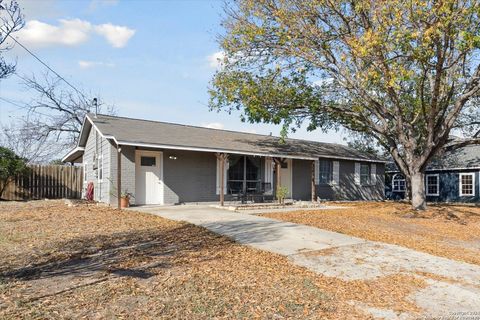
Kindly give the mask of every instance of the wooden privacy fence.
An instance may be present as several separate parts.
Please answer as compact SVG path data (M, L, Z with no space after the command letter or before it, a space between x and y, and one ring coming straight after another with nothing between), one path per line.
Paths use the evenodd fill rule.
M19 200L42 199L46 198L51 199L57 199L64 198L77 199L81 198L83 185L83 168L75 166L51 165L30 165L27 173L15 177L7 186L2 195L2 199L7 200Z

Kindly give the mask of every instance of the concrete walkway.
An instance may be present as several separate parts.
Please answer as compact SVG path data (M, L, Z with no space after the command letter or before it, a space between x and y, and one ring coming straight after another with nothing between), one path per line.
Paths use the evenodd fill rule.
M368 280L393 274L404 273L411 274L425 279L428 284L426 288L412 294L409 298L425 311L426 315L448 315L454 312L480 312L480 266L439 257L394 245L370 241L342 234L308 226L285 222L263 217L204 206L174 206L170 207L138 207L131 210L146 212L174 220L187 222L204 227L214 232L231 238L240 243L271 252L287 256L293 263L327 276L340 278L346 281L357 280ZM398 314L393 311L364 306L361 308L378 318L409 318L414 316L407 314ZM435 276L426 278L425 273Z

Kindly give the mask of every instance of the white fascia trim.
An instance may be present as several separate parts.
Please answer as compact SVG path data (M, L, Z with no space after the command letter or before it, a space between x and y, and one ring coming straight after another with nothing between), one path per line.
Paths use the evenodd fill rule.
M318 158L310 157L303 157L286 155L276 154L268 154L247 152L232 150L219 149L209 148L187 147L170 145L154 144L142 143L122 141L118 141L113 137L111 137L117 144L124 145L145 147L158 148L176 150L200 151L207 152L218 152L243 155L248 155L266 157L279 157L293 159L311 160L315 160Z
M469 170L479 170L480 168L480 167L457 167L455 168L437 169L429 169L424 172L446 171L450 171ZM400 171L398 170L388 170L390 171L385 171L385 173L400 173Z
M325 156L315 157L295 156L279 154L273 154L257 153L240 151L223 149L208 148L192 147L188 147L169 145L156 144L142 143L123 141L118 141L112 136L105 137L115 140L116 143L122 145L138 146L145 147L159 148L177 150L199 151L210 152L220 152L234 154L247 155L267 157L278 157L290 159L311 160L318 160L319 158L326 159L335 159L356 161L371 162L380 162L375 160L360 159L354 158Z
M92 121L88 115L86 117L89 121L94 129L99 133L101 137L108 139L112 139L116 141L115 137L110 135L104 135L98 128L94 123L93 120Z
M359 162L364 162L381 163L387 163L390 161L382 160L377 160L358 158L345 157L331 156L318 156L318 158L325 159L332 159L347 160Z
M88 117L87 114L83 120L81 130L79 136L78 135L77 147L80 147L80 138L82 137L85 126L85 122L86 122ZM90 123L93 123L91 122L93 121L89 120Z
M83 147L76 147L73 149L66 155L60 160L63 162L65 162L65 158L66 159L74 153L78 151L83 151L86 149Z
M426 195L429 196L439 196L439 190L440 186L439 181L439 174L426 174L425 177ZM430 177L431 176L436 176L437 178L437 184L436 182L437 189L437 193L429 193L428 190L428 177Z

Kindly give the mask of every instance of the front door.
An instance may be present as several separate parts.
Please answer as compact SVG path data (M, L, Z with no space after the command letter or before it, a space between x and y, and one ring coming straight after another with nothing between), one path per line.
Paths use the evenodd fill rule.
M136 179L135 203L140 205L147 204L163 204L163 156L162 152L136 150Z
M280 175L280 185L283 187L287 188L288 192L287 198L291 198L292 196L292 159L287 159L281 164Z

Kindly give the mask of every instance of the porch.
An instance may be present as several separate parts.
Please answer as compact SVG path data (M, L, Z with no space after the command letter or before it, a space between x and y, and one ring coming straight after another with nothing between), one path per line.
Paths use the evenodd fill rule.
M220 198L220 206L224 206L226 199L243 204L252 203L262 203L280 201L287 199L293 200L293 158L269 157L236 154L216 153L217 161L217 188L225 192L219 192ZM310 162L310 181L311 201L315 201L316 197L315 182L315 160L306 160ZM283 196L284 199L278 199Z
M252 203L276 203L279 188L283 188L287 201L295 200L310 201L316 199L315 184L315 161L311 159L302 159L233 153L220 153L199 151L146 148L127 146L123 146L117 150L114 160L120 169L121 175L115 169L116 176L112 182L116 186L115 191L126 190L134 194L133 201L134 205L166 205L196 203L200 204L215 203L224 206L232 202L236 205ZM115 202L119 198L111 197Z

